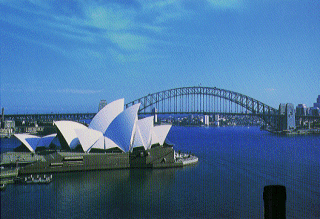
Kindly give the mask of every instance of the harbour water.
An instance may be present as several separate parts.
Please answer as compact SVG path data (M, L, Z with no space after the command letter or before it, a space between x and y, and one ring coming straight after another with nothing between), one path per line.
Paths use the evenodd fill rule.
M64 173L54 174L52 183L44 185L33 184L9 185L1 194L1 218L263 218L263 189L265 185L278 184L286 186L287 192L286 208L287 212L287 218L320 218L320 136L316 135L288 137L273 135L256 127L223 127L219 128L189 127L172 127L167 138L174 144L175 151L192 152L199 158L199 164L177 169L139 169ZM2 139L1 146L2 152L11 148L17 143L12 139Z

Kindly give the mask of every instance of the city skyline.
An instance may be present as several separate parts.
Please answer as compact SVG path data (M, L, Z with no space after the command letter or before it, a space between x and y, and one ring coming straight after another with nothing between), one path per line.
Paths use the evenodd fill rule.
M122 97L129 102L148 94L174 88L196 86L215 87L233 91L249 96L275 108L281 103L305 104L310 108L315 103L320 92L320 2L312 0L302 1L277 1L235 0L223 1L219 0L181 1L105 1L42 1L38 0L22 1L14 1L0 0L0 16L1 76L1 108L5 107L5 114L26 113L42 113L97 112L99 100L105 100L109 103Z

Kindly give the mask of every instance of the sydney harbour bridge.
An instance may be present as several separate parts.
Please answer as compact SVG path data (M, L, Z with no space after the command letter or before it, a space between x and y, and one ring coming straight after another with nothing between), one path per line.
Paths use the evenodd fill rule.
M139 115L156 114L175 114L214 115L234 115L255 116L261 118L267 124L275 127L278 115L278 110L264 103L246 95L236 92L215 87L209 87L195 86L193 87L185 87L170 89L147 95L125 104L125 109L137 103L141 103L139 111ZM52 114L23 114L5 115L3 119L31 121L41 121L74 120L74 121L93 118L96 113L76 113Z

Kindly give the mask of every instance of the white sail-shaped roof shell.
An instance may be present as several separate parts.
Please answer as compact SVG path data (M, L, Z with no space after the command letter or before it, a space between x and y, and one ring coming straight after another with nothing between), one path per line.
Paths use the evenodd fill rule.
M102 136L92 145L93 146L89 148L87 152L90 152L91 149L103 149L105 150L113 148L118 148L122 151L124 150L121 148L115 143L110 139L104 136Z
M132 149L136 147L141 147L142 145L145 149L146 147L146 146L143 140L139 126L137 124L136 128L133 142L132 147L131 146L130 151L132 151Z
M91 148L93 144L98 141L99 138L103 136L103 134L102 132L87 128L85 129L76 129L75 131L77 135L81 145L84 152L86 152Z
M89 125L89 129L91 129L99 131L103 133L105 133L107 129L113 120L122 112L123 112L124 106L124 99L120 99L110 103L107 105L96 114L92 120Z
M15 137L27 148L30 152L34 152L39 142L40 138L40 137L28 134L14 134Z
M88 150L89 153L92 148L101 149L105 149L104 144L104 136L103 136L99 137L99 138Z
M55 133L56 134L52 134L45 136L44 136L40 138L37 146L39 147L40 146L48 147L54 139L55 137L56 139L57 134Z
M152 132L154 125L153 120L154 122L154 116L152 116L139 120L138 121L138 126L139 126L143 141L145 145L145 148L149 147L149 146L151 142L151 138Z
M136 130L135 137L133 145L133 147L145 146L143 147L146 149L150 146L151 140L151 136L153 127L153 123L154 117L152 116L142 119L138 120L136 124ZM140 137L141 139L141 140L139 139ZM141 144L142 141L142 146Z
M122 151L124 150L120 147L114 142L110 139L106 137L104 137L104 143L105 149L118 148Z
M156 132L152 131L151 140L151 142L149 146L148 144L148 149L152 147L151 146L155 144L159 144L159 139L155 133Z
M169 131L171 127L171 125L159 125L161 126L157 126L153 127L152 133L152 137L150 148L151 146L151 145L159 143L161 145L163 145Z
M86 129L88 128L84 125L83 124L71 121L56 121L54 123L59 130L69 147L69 148L73 149L74 148L79 144L79 140L77 135L75 131L77 129Z
M117 116L111 123L107 129L104 135L109 138L113 141L125 151L128 152L131 147L133 139L133 135L135 131L135 126L137 119L137 114L140 106L140 102L126 109Z

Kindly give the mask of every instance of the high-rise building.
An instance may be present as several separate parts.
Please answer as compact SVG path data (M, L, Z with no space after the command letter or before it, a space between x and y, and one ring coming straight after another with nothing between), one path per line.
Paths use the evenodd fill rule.
M279 113L280 115L284 115L286 110L286 104L282 103L279 105Z
M296 129L295 118L295 109L293 104L291 103L287 103L286 106L286 120L287 130L289 130Z
M1 128L4 128L4 108L2 108L1 121Z
M298 104L298 106L296 108L296 113L297 115L306 116L307 114L308 109L306 105L307 104Z
M316 107L320 109L320 94L317 99L317 101L318 102L314 103L314 107Z
M315 105L313 107L309 108L309 115L316 116L320 116L320 95L318 95L317 102L313 104Z
M105 100L101 100L99 104L99 106L98 111L99 111L107 105L107 101Z
M320 116L320 108L316 107L312 107L310 108L309 109L309 115L314 116Z
M280 131L287 130L292 130L296 128L295 119L295 111L294 106L292 103L289 103L285 104L280 104L279 107L279 129Z

